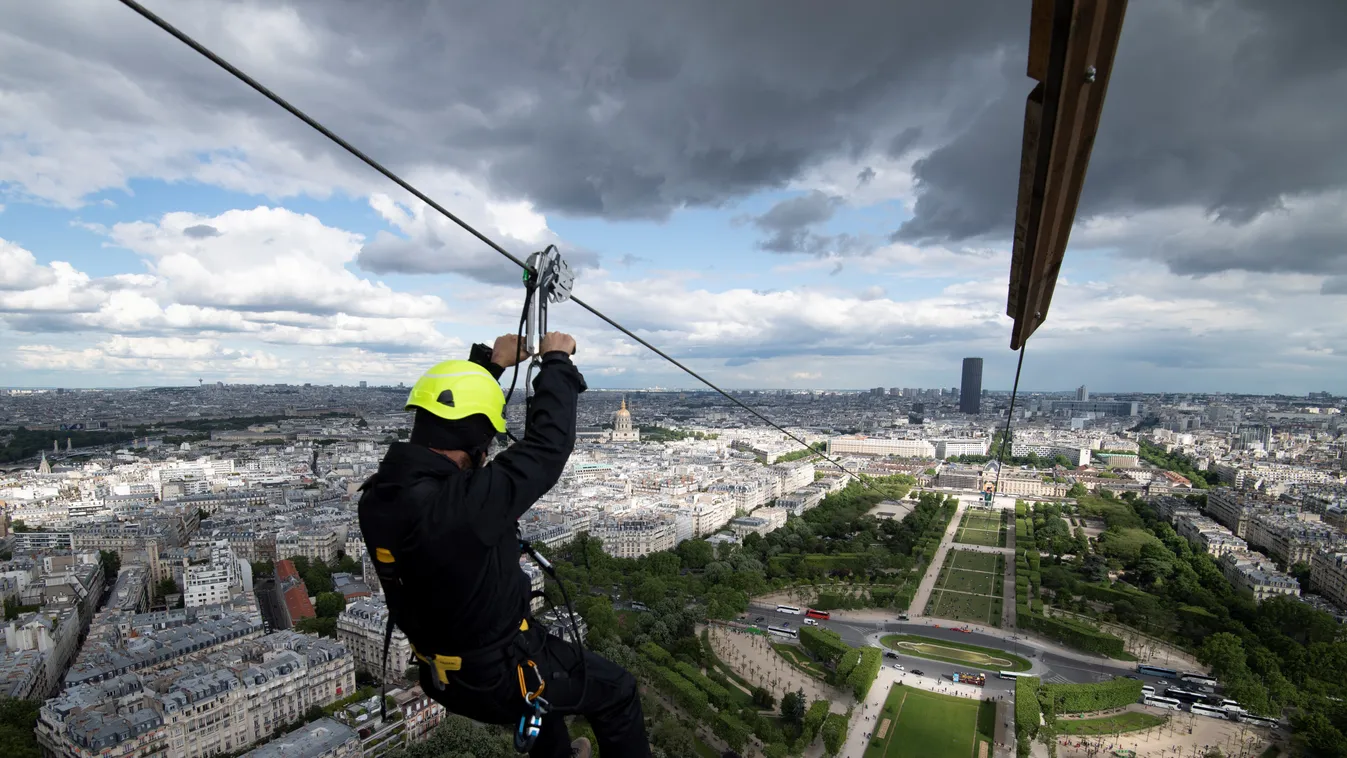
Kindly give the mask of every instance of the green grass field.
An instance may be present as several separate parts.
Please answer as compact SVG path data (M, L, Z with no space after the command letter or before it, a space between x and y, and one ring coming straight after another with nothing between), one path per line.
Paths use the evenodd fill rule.
M993 583L994 577L993 573L960 570L946 567L942 571L935 586L940 589L983 595L993 595Z
M933 592L926 610L926 615L949 620L1000 627L1002 623L1003 602L1001 598L953 591L942 591L938 590Z
M948 553L925 610L926 615L971 623L984 624L1000 627L1002 623L1004 556L954 550Z
M880 644L905 654L955 664L970 664L978 668L999 671L1029 671L1032 665L1027 659L996 649L912 635L885 635Z
M1145 713L1133 712L1126 712L1116 716L1091 719L1057 719L1059 735L1097 735L1146 730L1164 724L1165 718Z
M990 514L967 512L964 516L956 533L955 542L967 544L990 546L1004 546L1004 529L1001 516L997 514Z
M890 691L881 714L877 716L871 740L864 754L865 758L976 758L977 742L984 741L990 743L994 736L991 732L983 734L980 728L994 728L994 711L990 718L981 713L983 702L937 694L896 684ZM879 734L885 719L891 720L883 737Z
M996 554L974 552L954 549L949 552L947 558L947 566L952 561L952 568L992 573L1003 565L1003 556Z

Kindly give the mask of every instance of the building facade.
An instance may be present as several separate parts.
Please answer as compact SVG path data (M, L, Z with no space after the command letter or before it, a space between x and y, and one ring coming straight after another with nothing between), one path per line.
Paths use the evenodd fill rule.
M674 549L676 542L676 528L672 519L652 511L631 514L607 515L592 519L589 531L592 537L602 540L603 550L614 557L635 558L655 552Z
M412 653L410 644L403 631L395 626L389 648L387 676L385 678L383 655L383 640L388 618L388 608L381 599L367 599L352 603L337 618L337 639L351 653L356 667L385 682L399 680L412 662Z

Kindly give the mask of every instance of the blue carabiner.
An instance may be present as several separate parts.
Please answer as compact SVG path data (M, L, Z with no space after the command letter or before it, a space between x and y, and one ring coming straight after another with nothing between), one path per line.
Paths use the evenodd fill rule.
M521 715L517 730L514 736L514 744L516 751L522 754L530 752L538 737L542 727L542 718L546 711L545 704L535 701L532 705L532 711Z

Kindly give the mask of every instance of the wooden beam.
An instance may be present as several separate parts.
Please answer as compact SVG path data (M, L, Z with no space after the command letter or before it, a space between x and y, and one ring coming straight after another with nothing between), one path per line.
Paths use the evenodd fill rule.
M1045 320L1073 222L1103 104L1126 7L1126 0L1033 0L1028 73L1043 77L1027 98L1007 313L1015 321L1011 339L1011 349L1018 349Z

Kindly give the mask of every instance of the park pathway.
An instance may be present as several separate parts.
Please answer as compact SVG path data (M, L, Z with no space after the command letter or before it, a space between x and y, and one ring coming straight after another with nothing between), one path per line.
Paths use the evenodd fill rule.
M844 713L848 704L852 699L849 693L826 684L799 670L772 648L767 638L712 624L709 634L713 649L722 662L751 683L769 690L780 701L786 692L803 690L808 703L820 699L830 701L833 712Z
M1007 516L1008 523L1006 527L1006 546L1009 553L1007 557L1004 576L1003 599L1003 610L1002 629L1012 630L1016 628L1017 620L1016 597L1016 575L1017 563L1015 558L1016 542L1016 536L1014 511Z
M961 501L948 526L909 607L909 616L915 619L924 616L926 607L947 555L958 529L966 507Z

